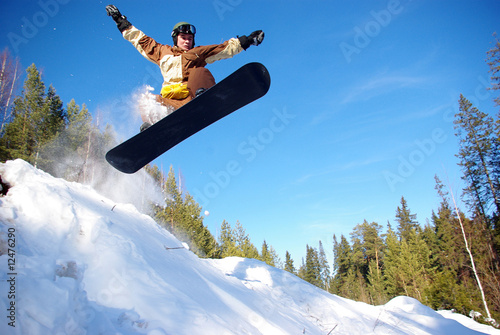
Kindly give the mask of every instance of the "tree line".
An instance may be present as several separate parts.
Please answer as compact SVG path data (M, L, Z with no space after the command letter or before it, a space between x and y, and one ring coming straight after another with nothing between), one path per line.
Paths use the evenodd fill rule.
M95 170L104 164L105 149L116 141L109 125L103 130L99 129L98 118L94 120L85 105L79 106L73 99L65 106L52 84L47 88L37 67L34 63L26 69L26 77L20 95L14 96L20 75L19 60L13 60L8 51L4 50L0 55L0 62L5 65L0 68L0 111L2 121L0 135L0 161L20 158L43 170L56 176L79 182L86 183L93 178Z
M468 215L458 208L451 190L436 176L436 191L441 201L437 210L432 212L431 220L423 226L418 223L416 215L411 212L404 196L395 214L396 228L388 223L386 229L378 223L365 221L354 228L349 237L333 235L333 248L334 260L331 268L324 262L321 240L317 249L306 245L306 258L301 267L295 271L290 255L286 253L285 270L295 273L309 282L330 292L347 298L373 304L382 304L399 295L410 296L435 309L453 309L463 314L477 316L481 314L483 320L497 326L500 314L500 113L493 117L474 106L463 94L459 96L459 110L455 116L454 125L460 146L457 155L466 187L462 191L462 199L467 207ZM490 69L492 86L489 90L500 90L500 42L497 38L495 45L487 54L487 63ZM496 105L500 106L500 96L493 99Z
M165 200L162 204L150 204L150 211L157 222L180 239L187 242L195 253L202 257L221 258L231 256L254 258L293 273L314 285L340 296L373 304L382 304L399 295L410 296L435 309L454 309L464 314L479 310L487 320L500 319L500 154L500 113L495 118L478 110L464 95L459 96L459 108L454 121L456 133L460 146L457 155L466 187L461 193L469 215L459 209L453 195L436 175L436 192L442 201L429 222L422 226L412 212L403 196L395 214L395 228L388 222L385 229L378 223L365 221L355 227L348 237L333 235L333 262L330 267L321 240L317 246L306 246L306 254L298 268L287 250L283 262L271 245L263 241L260 250L254 245L242 225L237 221L234 226L224 220L221 224L218 236L214 236L204 224L201 207L190 194L179 187L172 166L166 176L156 165L148 165L145 169L161 189ZM0 54L0 110L2 122L0 133L0 161L21 158L55 176L78 182L87 183L96 176L94 172L108 166L104 159L105 150L116 143L111 126L100 127L98 117L94 120L85 105L79 106L73 100L65 106L51 84L47 89L35 64L26 69L27 76L20 95L14 96L20 75L19 63L5 51ZM500 42L496 38L496 44L487 54L493 91L500 89ZM500 97L493 100L500 106Z

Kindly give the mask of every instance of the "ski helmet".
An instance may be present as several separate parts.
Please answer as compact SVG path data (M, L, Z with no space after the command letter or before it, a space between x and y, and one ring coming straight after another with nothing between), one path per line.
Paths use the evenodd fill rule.
M193 34L193 48L195 44L194 39L194 37L196 33L196 29L195 26L187 22L178 22L173 28L171 35L173 38L173 42L174 46L177 46L177 37L179 33Z

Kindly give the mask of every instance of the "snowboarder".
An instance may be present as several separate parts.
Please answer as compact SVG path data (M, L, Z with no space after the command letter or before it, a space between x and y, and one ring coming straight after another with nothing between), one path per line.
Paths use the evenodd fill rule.
M258 45L264 40L264 32L260 30L254 31L248 36L240 36L236 38L232 38L222 44L194 47L196 30L194 26L186 22L179 22L173 28L171 35L173 39L173 46L158 43L131 24L114 5L107 5L106 10L108 15L112 17L124 38L132 43L135 48L146 58L159 66L164 80L160 95L156 95L156 101L165 106L176 109L185 104L215 84L215 79L205 66L218 60L230 58L253 45ZM141 132L157 121L153 120L144 109L141 113L143 123L141 127Z

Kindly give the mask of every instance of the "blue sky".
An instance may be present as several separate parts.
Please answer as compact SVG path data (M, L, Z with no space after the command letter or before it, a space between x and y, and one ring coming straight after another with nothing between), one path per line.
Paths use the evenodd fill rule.
M197 27L196 45L213 44L262 28L267 35L261 47L253 47L231 59L207 66L219 81L245 63L256 61L265 64L272 77L271 89L266 96L197 134L174 148L154 162L167 171L170 165L183 175L186 188L210 214L204 221L215 235L223 219L234 225L238 219L259 249L264 238L274 247L283 259L286 250L290 251L298 266L307 244L315 247L321 239L327 252L331 253L333 235L348 235L356 225L365 221L394 225L395 212L403 195L422 225L440 204L434 188L436 174L453 187L455 194L463 187L455 154L459 151L453 128L453 116L458 110L457 102L461 92L483 111L494 115L498 110L491 101L486 53L494 43L493 32L500 32L500 1L494 1L289 1L214 0L210 1L112 1L134 25L159 42L170 44L171 27L179 21L188 21ZM25 68L34 62L41 71L46 85L52 83L65 103L74 98L77 104L86 104L92 114L113 125L124 139L138 132L140 121L132 112L131 95L146 83L159 92L162 80L158 69L139 54L119 33L114 23L104 12L108 2L71 0L3 1L0 5L0 48L8 47Z

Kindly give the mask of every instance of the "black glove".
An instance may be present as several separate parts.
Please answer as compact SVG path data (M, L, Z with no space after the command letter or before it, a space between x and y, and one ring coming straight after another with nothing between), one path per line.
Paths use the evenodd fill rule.
M249 45L253 45L257 46L262 43L265 34L262 30L258 30L253 32L248 36L244 36L238 37L239 40L241 45L244 50L248 49L251 46Z
M107 5L106 8L107 15L112 17L114 21L115 21L120 32L122 32L132 25L127 19L125 15L124 17L117 8L116 6L112 5Z

